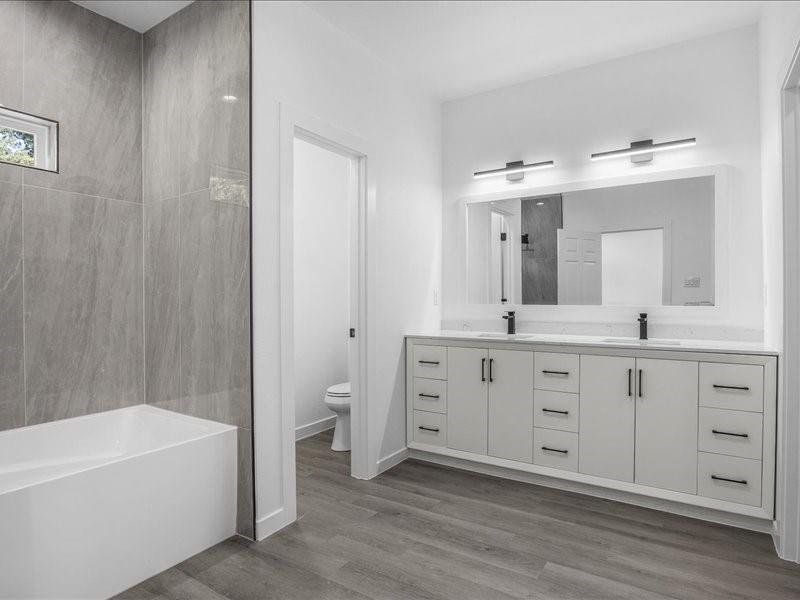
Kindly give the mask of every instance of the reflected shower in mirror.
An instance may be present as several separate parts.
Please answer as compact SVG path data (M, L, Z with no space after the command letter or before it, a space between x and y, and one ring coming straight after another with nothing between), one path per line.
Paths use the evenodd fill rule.
M713 306L715 302L714 238L715 234L714 176L688 178L568 192L557 194L467 204L467 289L469 303L486 304L504 303L546 305Z

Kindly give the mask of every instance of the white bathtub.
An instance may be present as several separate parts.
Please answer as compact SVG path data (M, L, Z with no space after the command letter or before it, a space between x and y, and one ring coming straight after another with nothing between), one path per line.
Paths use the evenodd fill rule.
M108 598L234 534L236 517L236 428L141 405L129 408L0 432L0 598L68 598L83 599Z

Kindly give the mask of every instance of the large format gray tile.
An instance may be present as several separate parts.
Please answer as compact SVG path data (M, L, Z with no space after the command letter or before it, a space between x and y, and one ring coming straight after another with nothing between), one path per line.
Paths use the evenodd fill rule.
M141 36L134 31L70 2L26 2L25 7L25 45L24 110L60 121L59 174L25 169L24 182L28 184L105 197L141 202Z
M181 44L181 132L180 137L181 159L181 195L210 187L211 171L214 166L249 172L249 3L245 1L218 2L198 0L179 13Z
M145 303L145 396L147 402L170 410L180 410L179 309L179 200L176 198L144 205L145 225L144 267Z
M253 456L252 433L251 429L240 427L237 432L238 436L238 466L237 509L237 532L251 539L255 538L254 524L253 485Z
M51 190L26 187L24 200L25 328L28 423L36 423L135 404L143 402L142 291L142 214L140 205Z
M24 18L24 3L20 0L13 0L0 3L0 40L3 40L2 57L0 61L0 105L13 109L22 110L23 52L23 38L22 33ZM0 163L0 181L20 183L22 168Z
M25 422L25 403L23 373L22 243L22 187L16 184L0 183L0 314L2 318L0 322L0 430L23 426Z
M249 211L246 207L210 201L208 189L181 197L180 214L180 290L181 388L185 410L190 414L243 427L251 427L250 372L250 348Z
M143 41L143 165L143 201L148 202L176 197L180 194L180 169L179 132L181 109L179 72L180 64L180 38L179 18L173 17L167 19L144 34Z

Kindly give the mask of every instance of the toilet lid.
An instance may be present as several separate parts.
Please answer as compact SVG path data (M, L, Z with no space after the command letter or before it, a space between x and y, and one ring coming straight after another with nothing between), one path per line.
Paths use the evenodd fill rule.
M330 386L326 391L326 395L330 397L350 397L351 389L350 382L346 382Z

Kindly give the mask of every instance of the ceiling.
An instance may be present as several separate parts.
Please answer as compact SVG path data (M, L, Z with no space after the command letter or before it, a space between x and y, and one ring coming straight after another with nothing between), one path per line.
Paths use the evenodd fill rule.
M193 0L72 0L77 4L139 32L143 33L189 4Z
M760 13L760 2L737 1L623 2L592 1L588 2L430 1L326 1L306 1L311 8L336 27L358 41L380 59L398 69L440 100L452 99L707 35L756 23Z

